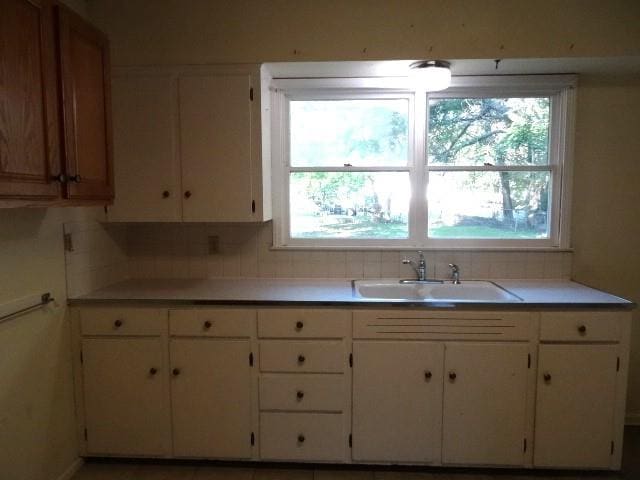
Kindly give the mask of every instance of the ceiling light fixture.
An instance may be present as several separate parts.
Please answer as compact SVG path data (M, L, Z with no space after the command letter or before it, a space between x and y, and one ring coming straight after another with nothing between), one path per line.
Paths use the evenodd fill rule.
M443 90L449 87L451 83L451 79L450 62L439 60L425 60L412 63L409 67L409 77L414 84L416 89L424 90L428 92L433 92Z

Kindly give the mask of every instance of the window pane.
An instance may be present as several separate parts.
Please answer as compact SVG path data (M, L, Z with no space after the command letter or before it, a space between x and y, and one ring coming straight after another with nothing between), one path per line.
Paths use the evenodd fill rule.
M349 164L356 166L397 166L406 165L408 160L408 114L409 104L407 99L375 99L369 100L290 101L290 153L291 165L299 167L338 166Z
M326 238L399 239L408 238L408 217L410 193L409 172L296 172L290 174L290 234L292 238Z
M482 165L486 164L499 165L545 165L549 163L548 148L549 138L550 98L451 98L429 99L428 163L435 165Z
M431 172L429 176L428 193L428 235L432 238L500 238L533 239L549 237L549 226L550 172Z

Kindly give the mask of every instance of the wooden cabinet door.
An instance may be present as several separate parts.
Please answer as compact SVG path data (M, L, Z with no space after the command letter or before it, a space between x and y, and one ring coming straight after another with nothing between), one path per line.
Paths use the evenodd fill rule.
M550 467L605 468L610 466L612 459L613 426L618 345L561 345L540 345L539 354L535 433L534 466Z
M170 449L169 416L166 394L167 373L162 363L163 341L159 338L84 338L82 342L84 395L87 436L87 453L99 455L167 455Z
M57 7L59 50L64 120L64 152L68 181L66 185L68 199L111 200L113 195L110 77L109 44L106 36L91 26L80 17L64 7Z
M251 368L249 364L250 344L248 340L224 340L205 338L201 339L172 339L169 344L172 369L171 391L174 457L194 457L244 459L251 458Z
M524 443L526 424L526 403L528 356L528 344L510 344L451 343L446 345L444 376L443 427L442 462L452 464L519 465L524 464Z
M384 342L353 342L353 443L352 452L354 460L380 462L435 462L440 460L441 425L442 415L442 398L443 344L435 343L402 341Z
M0 14L0 199L52 200L60 196L60 184L51 178L60 174L58 131L57 91L53 29L52 6L48 0L3 0Z
M251 74L181 75L179 82L180 138L183 190L183 220L201 222L230 222L253 221L252 202L252 127L260 128L252 125L250 90Z
M175 222L181 220L182 194L179 161L177 155L177 80L171 75L138 75L124 74L113 78L114 164L115 183L118 193L113 205L108 210L108 221L124 221Z

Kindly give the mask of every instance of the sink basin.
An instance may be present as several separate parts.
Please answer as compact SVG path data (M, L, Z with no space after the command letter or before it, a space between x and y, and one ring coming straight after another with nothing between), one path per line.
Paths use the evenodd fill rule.
M388 299L443 302L488 302L492 303L511 302L519 302L523 300L492 282L486 281L464 281L458 285L450 282L440 283L401 283L396 279L386 280L357 280L353 282L355 294L363 298L382 299Z

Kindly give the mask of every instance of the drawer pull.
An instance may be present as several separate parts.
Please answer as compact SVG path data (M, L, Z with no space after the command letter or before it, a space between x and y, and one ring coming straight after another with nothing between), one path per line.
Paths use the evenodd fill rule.
M587 331L587 327L584 325L580 325L578 328L578 332L583 335L586 334Z
M452 372L449 372L449 378L452 382L456 380L457 376L457 375L454 371L450 371Z
M150 367L149 373L152 377L153 376L157 374L157 369L154 367L152 367L151 369Z
M203 327L205 330L209 330L211 328L212 324L212 322L208 320L204 322Z
M303 434L299 434L297 438L298 442L299 443L301 444L305 442L305 436Z
M432 377L432 372L428 370L424 373L425 378L427 381L431 379Z
M299 364L303 364L304 363L306 359L305 356L300 354L300 356L299 354L297 360Z
M123 325L123 321L120 319L118 319L114 321L114 326L115 328L119 328Z
M301 330L303 329L304 325L305 324L301 321L297 321L296 324L296 330L300 331Z
M550 383L551 381L551 374L547 372L545 372L543 376L544 380L546 383Z
M300 390L298 390L296 394L296 396L299 401L303 399L304 397L304 392Z
M172 370L172 374L175 376L176 376L180 375L180 371L181 372L179 368L175 368Z

